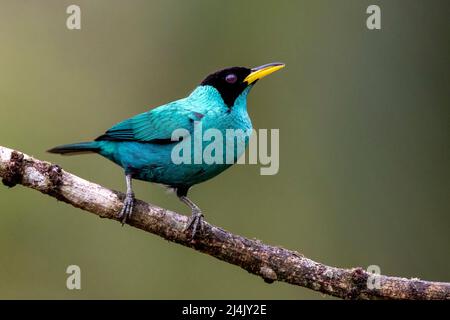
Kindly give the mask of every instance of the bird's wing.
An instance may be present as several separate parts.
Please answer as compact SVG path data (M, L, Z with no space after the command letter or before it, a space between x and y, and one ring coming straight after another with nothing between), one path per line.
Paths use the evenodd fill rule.
M102 135L95 140L98 141L104 140L113 141L135 141L161 143L170 143L173 130L182 128L192 132L194 121L199 121L203 118L203 114L193 111L192 106L188 105L185 100L179 100L135 116L116 124Z

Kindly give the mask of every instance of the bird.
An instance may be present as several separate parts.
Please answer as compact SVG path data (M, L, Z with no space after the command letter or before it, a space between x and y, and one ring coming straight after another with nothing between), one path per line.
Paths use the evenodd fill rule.
M117 216L123 225L132 215L135 198L131 180L136 179L161 184L174 190L179 200L190 208L191 215L184 230L192 240L203 230L203 211L188 196L189 188L216 176L231 166L242 154L248 144L248 137L237 136L237 144L241 143L245 147L236 151L231 162L213 163L173 163L173 150L189 137L181 137L177 141L172 135L175 130L182 129L190 135L194 134L195 124L201 124L203 130L215 129L224 134L228 130L252 130L252 123L247 111L247 96L257 81L285 67L285 63L275 62L253 68L241 67L229 67L210 74L186 97L160 106L117 123L104 133L91 141L68 144L57 146L47 151L54 154L71 155L86 153L96 153L112 161L124 169L126 184L126 195L121 209Z

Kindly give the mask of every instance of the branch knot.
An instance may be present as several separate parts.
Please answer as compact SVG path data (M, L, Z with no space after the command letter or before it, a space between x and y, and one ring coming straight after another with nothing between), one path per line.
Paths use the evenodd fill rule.
M277 280L277 275L275 271L273 269L266 265L262 265L259 271L260 274L263 278L266 283L272 283Z
M22 153L15 151L11 152L10 160L3 176L2 183L6 186L11 188L13 187L22 181L23 171L24 156Z

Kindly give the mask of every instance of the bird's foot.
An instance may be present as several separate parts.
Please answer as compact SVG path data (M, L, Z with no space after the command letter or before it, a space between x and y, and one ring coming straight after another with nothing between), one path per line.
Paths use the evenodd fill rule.
M133 210L135 197L134 198L134 193L127 193L124 202L123 207L121 211L118 216L119 220L120 218L121 220L122 225L124 225L126 221L131 215Z
M200 209L196 208L192 210L192 214L188 221L188 223L185 229L184 228L184 232L189 233L190 229L191 231L189 237L192 242L193 238L197 235L199 231L200 233L203 232L203 219L204 215L202 213Z

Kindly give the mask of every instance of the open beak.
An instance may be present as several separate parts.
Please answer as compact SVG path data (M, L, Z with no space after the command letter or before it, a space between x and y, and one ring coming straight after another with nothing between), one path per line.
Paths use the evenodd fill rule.
M262 78L268 75L285 67L285 64L276 62L277 63L271 63L267 64L251 69L251 73L243 80L248 83L249 85Z

